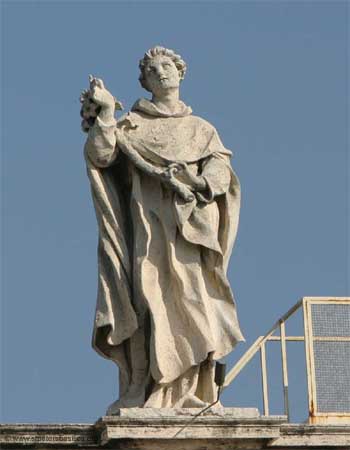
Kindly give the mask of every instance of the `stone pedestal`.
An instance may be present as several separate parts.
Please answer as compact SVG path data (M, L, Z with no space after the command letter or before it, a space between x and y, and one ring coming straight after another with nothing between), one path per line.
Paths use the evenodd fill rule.
M286 417L260 417L257 409L253 408L246 409L242 408L219 408L196 417L200 409L169 410L165 409L142 409L120 410L119 416L103 417L95 424L100 431L101 444L126 449L133 448L149 450L162 449L173 450L200 449L211 450L243 448L264 448L264 444L270 440L279 436L280 425L286 421ZM241 447L244 440L246 447Z

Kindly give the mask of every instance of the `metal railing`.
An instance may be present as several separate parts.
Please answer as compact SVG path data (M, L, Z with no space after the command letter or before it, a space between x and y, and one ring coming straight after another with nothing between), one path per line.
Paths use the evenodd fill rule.
M260 355L261 379L262 390L263 410L265 416L270 415L267 366L266 355L266 344L271 341L280 341L282 369L283 393L284 413L290 421L288 382L287 342L305 342L305 353L307 372L309 412L310 422L316 423L315 417L320 416L346 417L350 421L350 411L342 414L329 412L325 413L321 413L317 411L317 401L315 367L315 356L313 350L313 342L322 341L350 342L350 337L346 336L313 336L312 331L312 322L310 305L315 304L346 304L350 307L350 298L342 297L323 298L317 297L304 297L276 322L264 336L260 336L243 355L237 362L227 375L225 379L224 388L231 384L244 368L259 351ZM304 329L304 336L286 336L286 323L290 317L296 313L301 308L303 309ZM350 362L349 364L349 377L350 375ZM279 331L279 335L274 334Z

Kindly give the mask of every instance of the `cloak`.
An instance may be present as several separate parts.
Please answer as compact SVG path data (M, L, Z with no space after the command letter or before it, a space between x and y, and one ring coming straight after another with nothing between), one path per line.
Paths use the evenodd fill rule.
M98 262L98 294L92 346L103 356L114 360L119 365L121 378L120 395L126 390L133 370L128 355L128 342L141 326L145 314L149 315L150 327L146 337L149 369L153 382L157 385L165 385L173 382L193 367L204 363L208 358L216 360L230 353L238 341L244 340L239 327L234 299L226 274L228 262L237 232L240 203L240 187L238 179L230 165L231 152L224 147L214 127L204 120L193 115L191 109L181 101L175 114L168 114L146 99L137 100L130 113L116 122L105 124L98 118L90 131L85 148L87 168L99 229ZM204 176L207 186L206 190L196 193L193 201L185 202L178 193L171 191L157 177L153 177L136 167L118 147L115 129L123 134L127 146L155 168L165 168L173 162L186 162L193 173ZM185 184L186 180L180 172L176 177Z

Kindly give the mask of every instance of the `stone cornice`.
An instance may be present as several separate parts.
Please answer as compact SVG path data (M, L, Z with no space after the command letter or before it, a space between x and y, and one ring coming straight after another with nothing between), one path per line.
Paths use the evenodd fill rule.
M102 417L94 424L6 424L0 425L0 445L2 449L18 449L33 448L71 450L76 449L103 449L108 448L150 450L190 450L253 449L257 450L278 449L299 450L308 448L319 449L331 448L344 450L350 448L350 425L321 425L287 424L284 417L278 416L251 418L214 417L210 416L199 417L193 422L190 417L178 417L147 417L143 418L127 417Z

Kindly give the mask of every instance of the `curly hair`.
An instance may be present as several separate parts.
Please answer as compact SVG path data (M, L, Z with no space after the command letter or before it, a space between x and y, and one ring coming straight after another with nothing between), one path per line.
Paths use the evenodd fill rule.
M155 46L147 51L144 56L139 63L139 67L141 72L139 78L140 83L142 87L148 91L150 91L147 85L145 74L145 70L150 61L156 56L161 55L165 56L171 59L175 65L179 73L180 80L183 80L185 75L187 66L185 62L180 55L176 54L173 50L163 47L159 46Z

